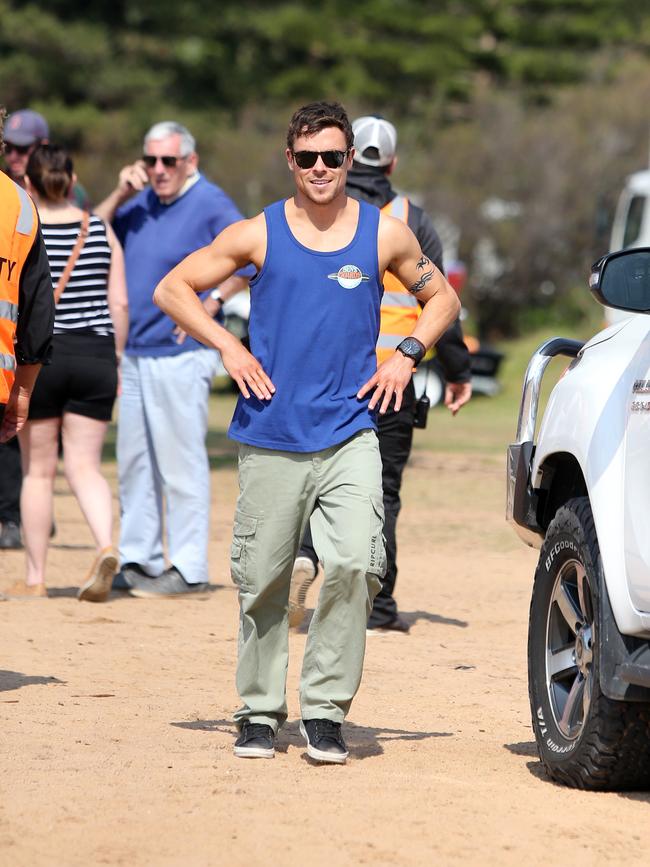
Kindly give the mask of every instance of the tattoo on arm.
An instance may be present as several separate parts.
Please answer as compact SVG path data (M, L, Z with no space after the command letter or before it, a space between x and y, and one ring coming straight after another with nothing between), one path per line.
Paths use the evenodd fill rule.
M433 277L434 273L433 267L430 260L426 256L422 256L416 265L417 270L424 272L418 281L408 288L408 292L415 294L422 290ZM428 267L428 270L423 270Z

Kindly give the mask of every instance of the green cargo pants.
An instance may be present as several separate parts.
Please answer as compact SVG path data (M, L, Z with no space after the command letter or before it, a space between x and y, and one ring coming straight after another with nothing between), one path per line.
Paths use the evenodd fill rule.
M365 429L340 445L313 453L296 453L240 445L239 464L240 493L235 516L231 557L232 578L239 589L240 613L237 686L243 705L234 716L239 726L246 719L271 726L276 733L287 717L286 680L288 660L288 601L291 572L306 523L311 518L312 536L324 568L324 579L307 638L300 685L300 702L302 719L324 718L342 723L360 683L364 657L367 619L385 570L380 453L376 433Z

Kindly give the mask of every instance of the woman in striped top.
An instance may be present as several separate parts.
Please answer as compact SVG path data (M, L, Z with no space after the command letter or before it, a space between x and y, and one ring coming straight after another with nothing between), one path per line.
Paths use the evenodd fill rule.
M66 282L56 305L52 364L43 368L38 388L34 392L28 420L20 436L24 478L21 497L22 522L27 559L26 584L33 588L40 585L41 592L29 595L46 595L44 583L47 550L53 511L53 488L58 458L58 436L62 436L64 473L94 536L98 554L78 593L79 599L102 602L108 597L118 562L112 544L112 494L101 472L101 453L118 386L118 360L126 340L128 317L123 252L110 227L97 217L90 215L84 240L84 212L70 202L67 195L75 179L70 158L60 146L41 145L30 157L25 180L39 212L56 297ZM67 281L62 276L76 246L79 251Z

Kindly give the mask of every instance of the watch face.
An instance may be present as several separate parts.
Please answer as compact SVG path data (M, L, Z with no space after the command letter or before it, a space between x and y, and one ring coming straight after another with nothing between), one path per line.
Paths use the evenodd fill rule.
M409 357L418 359L422 357L422 348L418 341L412 338L406 338L399 344L398 349L405 355Z

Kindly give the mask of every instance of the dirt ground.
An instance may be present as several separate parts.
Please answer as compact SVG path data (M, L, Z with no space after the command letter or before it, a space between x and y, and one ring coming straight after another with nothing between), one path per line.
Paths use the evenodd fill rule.
M213 472L213 526L210 562L214 590L206 599L138 600L117 593L106 605L79 604L74 593L92 557L89 533L63 479L57 480L56 519L58 531L49 556L48 599L0 602L0 862L4 865L139 865L207 867L214 865L384 865L647 864L648 794L578 793L549 783L538 762L529 719L525 649L529 589L537 553L521 544L503 520L504 476L502 458L416 451L405 480L400 535L398 601L412 632L368 637L364 679L345 729L351 755L346 766L313 766L307 759L298 729L297 683L306 631L292 633L288 720L273 761L235 759L232 755L237 601L227 570L230 529L236 492L235 470L228 464ZM0 591L22 574L22 553L1 553Z

